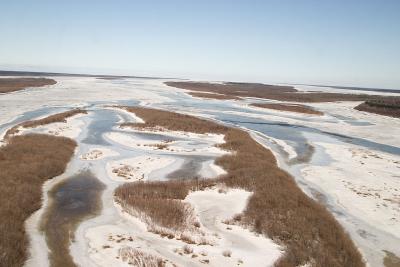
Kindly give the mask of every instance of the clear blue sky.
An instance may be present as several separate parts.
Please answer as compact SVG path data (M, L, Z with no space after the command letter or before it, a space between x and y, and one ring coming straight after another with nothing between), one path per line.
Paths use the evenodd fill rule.
M277 82L320 83L400 88L400 0L305 0L247 1L197 0L167 1L77 0L60 1L48 0L0 0L0 69L17 69L143 75L154 75L222 80Z

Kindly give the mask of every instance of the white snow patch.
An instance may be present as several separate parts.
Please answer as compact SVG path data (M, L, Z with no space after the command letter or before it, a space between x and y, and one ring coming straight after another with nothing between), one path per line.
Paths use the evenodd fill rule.
M211 245L189 245L180 240L164 238L156 234L147 231L147 226L137 218L127 214L116 204L120 218L113 224L100 225L87 229L85 237L89 244L88 253L90 259L98 266L128 266L120 258L118 252L121 248L135 248L148 254L157 256L167 261L167 264L174 264L181 266L271 266L283 253L280 247L269 239L255 234L246 229L235 225L228 225L221 222L224 220L229 219L236 214L241 213L245 207L248 199L253 193L238 189L227 189L220 193L218 188L203 191L191 192L184 201L193 205L197 215L201 222L201 230L207 232L208 235L212 234L216 242Z
M19 127L20 131L16 134L19 135L29 133L34 133L47 134L57 136L61 136L73 139L76 139L80 134L85 123L80 119L87 114L78 114L73 116L66 119L66 122L60 122L52 123L31 128L27 128Z
M184 137L191 140L180 140L176 141L168 140L155 140L141 139L137 137L118 132L112 132L105 135L105 136L114 142L130 147L143 150L148 150L152 151L161 150L166 153L193 154L203 154L220 155L227 154L228 152L217 147L215 145L223 142L223 136L221 139L221 135L216 135L206 134L202 135L190 133L178 132L160 132L160 134L173 137ZM193 141L198 141L202 144L193 144ZM143 133L148 131L139 131Z
M386 231L400 238L400 178L399 174L400 168L400 157L394 155L376 151L367 150L357 146L351 145L344 145L324 143L317 143L317 145L322 146L329 155L335 160L328 166L310 166L306 167L301 171L304 178L308 181L315 183L331 196L337 204L345 209L351 214L362 219L372 225L379 226L379 229Z
M223 168L218 165L217 166L214 162L214 160L210 161L208 161L203 163L201 170L199 174L201 177L208 178L213 178L218 176L227 174L227 173Z
M217 245L203 249L210 257L212 262L211 266L230 266L236 264L243 266L272 266L274 263L283 253L280 247L271 240L263 236L258 235L248 230L236 225L228 225L222 222L231 219L234 215L239 214L245 209L248 199L253 193L239 189L229 189L221 190L220 188L208 189L210 190L191 192L185 199L185 201L191 203L194 207L202 225L206 229L215 233L219 239ZM224 252L232 255L228 258L223 256Z
M167 157L152 155L144 155L137 157L108 162L106 166L108 176L112 179L116 181L130 182L133 181L147 180L149 175L155 170L163 168L173 163L175 159L171 157Z

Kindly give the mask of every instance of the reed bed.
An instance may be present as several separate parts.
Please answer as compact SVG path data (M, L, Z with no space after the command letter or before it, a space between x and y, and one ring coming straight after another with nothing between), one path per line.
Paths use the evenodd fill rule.
M5 266L9 267L18 266L22 266L27 258L28 238L26 234L24 225L25 221L30 215L41 207L42 197L42 186L45 181L61 174L65 171L66 166L73 154L76 144L73 140L62 137L32 134L12 137L6 145L0 148L0 203L0 244L0 266Z

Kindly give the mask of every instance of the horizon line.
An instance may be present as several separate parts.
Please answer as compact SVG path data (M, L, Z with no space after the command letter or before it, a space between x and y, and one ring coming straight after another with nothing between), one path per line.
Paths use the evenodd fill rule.
M38 71L16 70L4 70L0 69L0 76L13 76L13 74L16 76L24 76L21 74L30 74L46 76L59 76L82 77L114 78L116 77L121 78L131 78L154 79L168 79L189 80L193 80L189 78L175 77L146 76L126 75L103 74L83 73L55 72L47 71ZM338 89L358 90L371 91L379 91L391 93L399 93L400 89L390 88L384 88L357 86L333 85L328 84L310 83L301 83L281 82L277 83L278 84L292 85L293 86L298 85L318 87L322 87ZM244 82L247 83L258 83L256 82ZM223 81L226 82L235 82L233 81ZM237 82L242 82L240 81L234 81Z

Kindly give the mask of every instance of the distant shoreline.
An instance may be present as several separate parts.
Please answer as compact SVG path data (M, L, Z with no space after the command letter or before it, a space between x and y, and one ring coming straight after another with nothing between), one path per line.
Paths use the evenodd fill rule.
M133 78L152 79L165 79L188 80L183 78L173 77L167 77L145 76L123 75L103 75L80 73L69 73L51 72L29 71L21 71L15 70L11 71L7 70L0 70L0 76L55 76L78 77L93 77L105 79ZM352 86L330 85L313 84L293 83L278 83L276 84L292 85L294 86L299 85L316 87L333 88L333 89L346 90L370 91L375 92L400 93L400 89L386 88L376 88L368 87Z
M329 85L309 84L301 84L297 83L299 84L288 84L291 85L295 85L293 86L299 85L316 87L320 87L337 89L342 90L348 90L367 91L375 92L394 93L400 93L400 89L393 89L375 88L367 87L349 86Z
M176 78L169 78L145 76L137 76L115 75L107 75L85 74L66 73L48 72L42 72L20 71L10 71L0 70L0 76L51 76L49 77L55 76L76 77L89 77L107 79L129 78L133 78L154 79L178 79Z
M13 92L23 90L27 88L34 87L42 87L48 85L53 85L57 83L55 80L46 78L1 78L0 81L0 94L10 93Z

